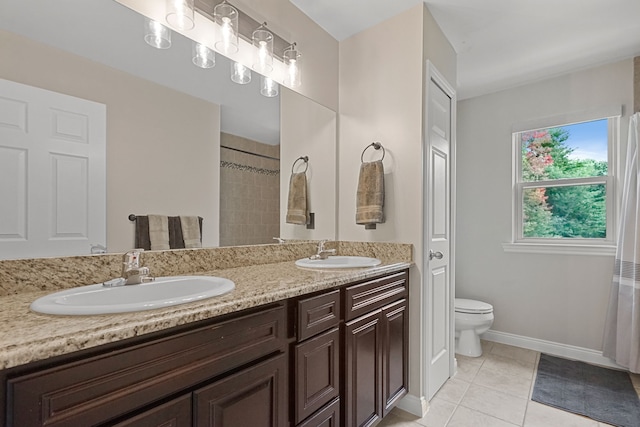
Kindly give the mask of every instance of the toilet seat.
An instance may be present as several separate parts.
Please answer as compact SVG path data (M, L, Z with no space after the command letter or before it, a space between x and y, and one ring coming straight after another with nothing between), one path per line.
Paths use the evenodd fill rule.
M461 313L476 314L487 314L493 312L493 308L490 304L483 302L469 299L455 298L455 312Z

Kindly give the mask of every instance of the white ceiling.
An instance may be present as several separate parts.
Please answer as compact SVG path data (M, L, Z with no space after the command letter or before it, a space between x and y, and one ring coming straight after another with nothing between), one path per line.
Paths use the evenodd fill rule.
M458 55L458 98L462 99L480 95L585 68L640 55L640 0L424 0L425 3ZM342 40L419 4L421 0L289 0L338 40Z

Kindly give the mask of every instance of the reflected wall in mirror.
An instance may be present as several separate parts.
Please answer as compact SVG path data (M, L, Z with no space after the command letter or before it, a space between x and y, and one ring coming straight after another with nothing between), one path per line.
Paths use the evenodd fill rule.
M165 51L149 48L142 39L143 17L110 0L44 2L35 9L18 0L5 0L0 18L0 55L8 60L0 61L0 78L9 80L105 104L107 109L107 177L106 245L109 252L123 252L133 247L133 223L127 219L129 214L197 215L203 217L203 246L217 246L221 243L220 220L221 196L221 132L269 145L277 145L280 140L280 124L301 122L296 114L280 117L280 98L288 91L287 97L314 104L300 95L282 88L280 97L270 98L260 96L258 87L229 84L229 66L224 57L217 55L215 68L205 70L195 67L190 60L190 40L174 33L172 49ZM309 137L303 131L290 135L287 151ZM335 127L326 144L335 154L336 134ZM286 199L286 187L278 191L282 203L282 191ZM322 168L319 158L315 167Z

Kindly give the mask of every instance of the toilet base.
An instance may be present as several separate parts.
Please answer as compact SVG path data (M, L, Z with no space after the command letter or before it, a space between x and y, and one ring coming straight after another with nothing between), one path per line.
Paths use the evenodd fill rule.
M458 354L470 357L480 357L482 354L482 349L479 336L473 329L467 330L459 331L459 335L457 334L455 341L455 352Z

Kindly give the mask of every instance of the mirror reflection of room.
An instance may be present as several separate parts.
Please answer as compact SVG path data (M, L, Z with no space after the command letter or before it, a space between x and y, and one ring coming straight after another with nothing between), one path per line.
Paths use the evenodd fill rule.
M75 238L79 248L43 252L26 250L18 255L13 248L5 259L123 252L134 246L135 224L128 219L129 215L197 216L202 218L202 247L245 244L275 243L274 237L312 238L312 232L283 227L282 187L279 158L288 163L302 153L315 155L315 178L329 184L335 180L336 113L282 85L277 96L269 97L260 94L261 76L254 72L250 84L238 85L230 80L230 60L216 53L214 68L199 68L192 63L192 41L173 31L170 49L156 49L144 43L144 17L114 1L102 1L91 4L76 0L65 0L66 8L45 4L35 10L19 0L8 0L4 5L11 19L0 19L0 55L11 60L0 62L0 79L100 104L106 109L105 144L102 156L107 168L103 176L103 207L98 216L90 214L68 223L98 223L101 234ZM318 237L335 238L335 202L320 200L314 204L321 209ZM89 29L85 20L69 20L65 9L84 16L100 15L114 18L97 20ZM0 230L15 226L1 219ZM311 198L325 197L318 193ZM254 153L243 153L232 148Z

